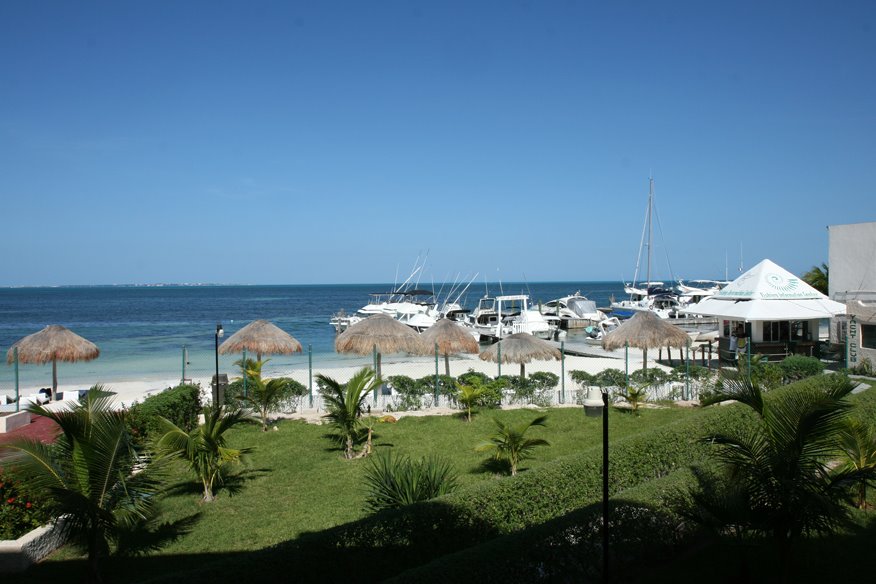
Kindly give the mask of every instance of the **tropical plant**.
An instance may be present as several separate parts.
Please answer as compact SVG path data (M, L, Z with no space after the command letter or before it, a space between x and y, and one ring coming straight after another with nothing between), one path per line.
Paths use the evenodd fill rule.
M495 460L503 460L507 462L512 476L516 475L520 462L530 457L535 447L550 445L546 440L539 438L526 438L526 432L533 426L545 426L547 416L540 416L532 420L515 426L507 424L497 418L493 418L498 430L485 441L479 444L475 450L480 452L493 451Z
M304 394L306 390L302 384L289 378L277 378L265 380L259 375L250 375L246 393L237 395L236 399L242 404L248 405L258 413L262 424L262 431L268 431L268 417L270 413L281 411L288 405L291 400Z
M845 459L841 468L844 470L857 473L861 475L855 487L855 503L858 508L863 509L867 506L866 496L868 483L872 483L876 474L876 431L872 425L857 418L849 417L838 435L839 448L844 455Z
M365 469L365 480L368 491L366 507L373 511L391 508L396 508L413 503L428 500L451 492L458 487L458 478L450 463L439 457L434 456L414 461L405 456L395 457L389 452L372 458L371 465Z
M366 367L356 373L346 384L342 384L334 379L323 374L318 374L317 379L327 412L323 417L335 430L335 434L338 440L344 447L344 454L346 459L354 458L354 446L359 437L360 419L363 413L368 394L381 384L380 378L375 375L373 369ZM366 451L362 456L368 456Z
M803 275L802 280L823 294L828 295L829 291L829 268L826 263L822 263L821 266L815 266Z
M466 409L466 420L471 423L472 415L472 408L475 406L488 390L485 386L479 384L467 385L457 383L457 390L456 399L458 403Z
M34 529L48 523L54 516L49 512L50 504L39 493L35 493L19 483L12 475L6 474L0 468L0 540L14 540Z
M157 450L164 456L181 458L187 462L191 471L201 482L203 489L203 502L211 502L215 500L214 487L223 483L228 464L239 463L244 455L252 451L251 448L234 449L227 446L227 432L235 426L250 419L249 413L239 408L230 409L225 406L214 407L208 406L203 408L204 423L188 433L169 420L163 419L165 434L157 441Z
M639 415L639 409L642 403L647 402L647 386L636 384L632 384L627 386L624 391L618 392L618 395L628 403L634 415Z
M28 490L42 494L43 500L50 508L52 516L66 516L63 527L67 535L86 549L89 581L101 582L100 561L110 554L110 543L120 544L127 534L145 526L154 518L154 495L159 487L159 481L151 470L148 458L137 453L126 423L125 412L111 409L112 394L99 385L94 385L80 401L61 411L53 411L39 405L28 406L30 413L51 419L62 431L53 446L30 440L17 440L0 447L7 452L2 461L3 466L16 474Z
M794 387L768 395L741 374L726 379L722 389L706 401L704 405L730 400L745 404L757 414L759 422L755 429L743 432L709 435L705 440L714 445L716 457L726 471L725 479L732 504L724 504L721 509L706 509L708 514L745 531L770 535L777 546L782 565L786 567L792 545L803 533L832 531L846 519L846 507L843 503L849 487L863 473L847 470L831 471L830 462L837 453L837 440L850 404L844 399L854 387L847 378L836 376L824 377L821 386L811 385ZM694 498L702 506L710 506L709 497L699 493Z

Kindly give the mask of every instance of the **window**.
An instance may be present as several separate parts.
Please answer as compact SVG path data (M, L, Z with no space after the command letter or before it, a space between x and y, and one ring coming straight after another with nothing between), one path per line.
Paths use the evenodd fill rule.
M861 324L861 348L876 349L876 325L870 324Z
M788 321L764 321L763 341L768 342L781 342L790 340L790 329Z

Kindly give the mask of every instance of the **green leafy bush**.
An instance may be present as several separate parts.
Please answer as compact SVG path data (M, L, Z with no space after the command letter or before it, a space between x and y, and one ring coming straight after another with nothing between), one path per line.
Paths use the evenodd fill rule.
M127 421L130 432L135 441L141 443L150 436L159 436L163 428L159 417L164 417L186 431L190 431L198 426L198 416L201 412L201 388L195 385L182 384L146 398L143 402L136 402L127 410Z
M467 385L475 387L482 387L484 390L478 399L474 406L488 408L496 408L501 405L503 396L503 391L510 388L513 382L509 376L504 376L494 379L482 373L470 370L458 377L458 382L463 385Z
M596 374L595 379L596 385L603 387L625 387L627 378L625 372L615 368L608 368Z
M750 356L750 378L752 382L757 384L766 389L773 389L781 386L784 374L778 364L770 363L764 356L755 354ZM749 375L749 361L748 357L740 357L737 365L737 369L740 375Z
M569 373L571 379L582 389L586 388L593 385L597 385L596 376L585 371L581 370L571 370Z
M44 502L44 495L31 492L24 487L13 477L0 471L0 540L14 540L51 520L52 516Z
M824 365L818 358L799 355L791 355L782 360L778 365L782 372L784 382L789 383L817 375L824 371Z
M547 372L535 372L530 374L527 378L521 378L517 376L509 376L506 378L509 386L513 392L512 397L513 403L530 404L545 407L549 406L552 401L552 392L559 382L559 377L553 373Z
M456 489L458 478L450 463L439 457L429 457L414 461L405 456L394 457L391 452L371 458L371 464L365 469L365 481L368 492L366 500L366 507L373 511L400 507L417 502L424 501L449 493Z
M425 394L420 384L409 376L401 375L395 375L387 377L387 381L394 390L400 395L421 396Z
M668 382L670 377L664 370L657 368L651 368L647 369L638 369L630 374L630 381L641 386L655 386Z

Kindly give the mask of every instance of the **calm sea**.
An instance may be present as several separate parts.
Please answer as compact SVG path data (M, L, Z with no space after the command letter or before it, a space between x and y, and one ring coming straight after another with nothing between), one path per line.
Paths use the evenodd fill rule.
M292 356L273 356L270 365L274 369L307 367L309 346L315 363L325 367L327 361L336 361L335 367L352 358L335 354L333 348L334 330L328 323L330 315L342 308L350 314L368 302L368 293L390 290L391 284L361 285L227 286L115 286L0 289L0 347L5 353L15 341L50 324L61 324L98 345L101 357L89 363L59 364L59 383L82 383L179 378L182 367L183 346L188 350L187 377L208 376L214 367L214 331L217 323L222 323L227 337L255 319L269 320L299 340L304 347L304 353ZM617 282L544 282L540 283L502 283L501 291L506 294L526 293L536 303L567 295L579 290L600 306L607 306L612 295L623 296L622 284ZM20 380L22 386L51 385L51 366L21 365ZM484 293L485 285L481 283L469 288L463 304L472 308ZM14 386L13 366L0 367L0 390ZM220 356L220 367L227 371L239 356ZM500 293L500 284L489 284L490 294Z

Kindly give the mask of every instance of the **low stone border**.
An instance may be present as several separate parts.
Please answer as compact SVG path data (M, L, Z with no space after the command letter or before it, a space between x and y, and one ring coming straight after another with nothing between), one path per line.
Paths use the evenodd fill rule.
M59 519L51 524L37 528L16 540L8 540L0 541L0 573L7 573L22 572L33 564L38 562L57 549L64 543L63 530L63 519Z
M0 415L0 433L5 433L10 432L21 427L27 426L31 421L31 416L30 412L24 411L20 411L4 415Z

